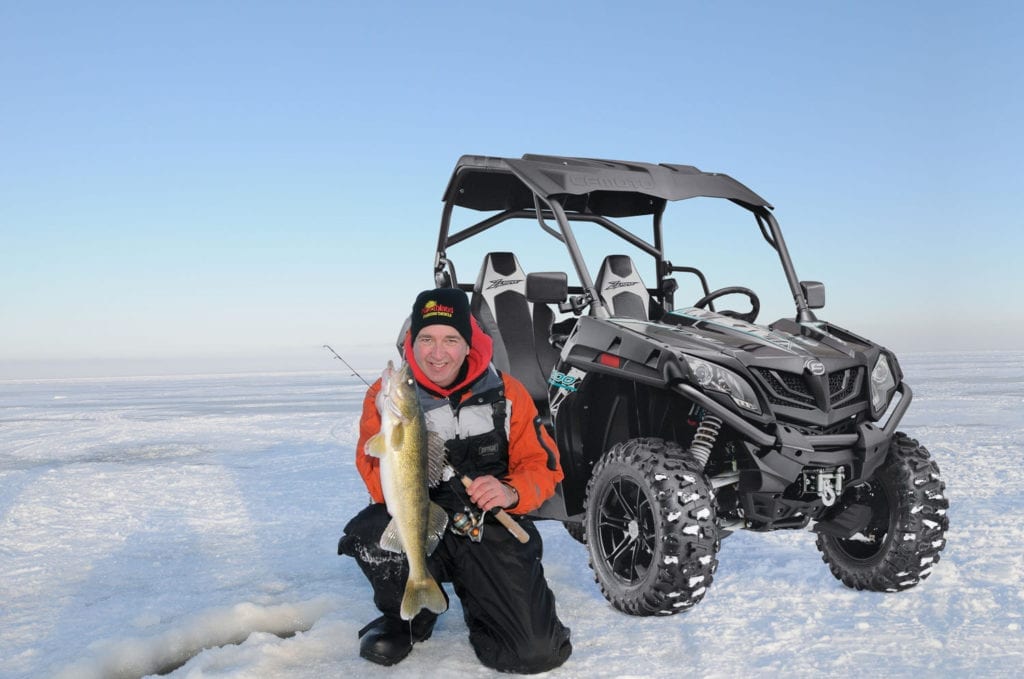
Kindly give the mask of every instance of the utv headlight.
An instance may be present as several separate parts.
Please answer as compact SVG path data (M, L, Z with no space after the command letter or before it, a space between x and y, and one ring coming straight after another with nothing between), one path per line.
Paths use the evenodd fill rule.
M697 385L703 389L722 393L728 395L736 405L746 410L756 413L761 413L756 394L748 383L735 373L721 366L691 356L683 356Z
M882 353L877 360L870 376L870 394L872 407L875 412L880 413L885 410L896 386L895 378L886 355Z

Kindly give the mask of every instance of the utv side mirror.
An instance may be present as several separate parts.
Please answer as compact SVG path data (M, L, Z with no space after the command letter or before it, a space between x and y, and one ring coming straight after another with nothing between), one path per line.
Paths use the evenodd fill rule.
M803 295L810 309L820 309L825 307L825 287L823 283L815 281L801 281L800 284Z
M565 301L568 296L568 289L567 274L563 272L535 272L527 274L526 280L526 294L528 301L535 303L552 304L557 304Z
M661 289L660 291L662 295L664 310L671 311L674 309L674 294L679 288L679 284L675 278L667 277L661 281Z

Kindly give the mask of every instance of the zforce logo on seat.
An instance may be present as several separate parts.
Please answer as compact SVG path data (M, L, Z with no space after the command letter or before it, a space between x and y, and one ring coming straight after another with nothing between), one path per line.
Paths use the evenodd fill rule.
M525 279L496 279L491 281L490 282L486 289L490 290L517 284L521 283Z

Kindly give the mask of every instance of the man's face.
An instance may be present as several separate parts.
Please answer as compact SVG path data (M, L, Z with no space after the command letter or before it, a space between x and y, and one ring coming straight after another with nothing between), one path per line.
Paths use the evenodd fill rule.
M468 355L470 347L463 337L451 325L435 324L422 328L413 341L414 356L417 363L425 375L438 386L448 388L455 380L463 363Z

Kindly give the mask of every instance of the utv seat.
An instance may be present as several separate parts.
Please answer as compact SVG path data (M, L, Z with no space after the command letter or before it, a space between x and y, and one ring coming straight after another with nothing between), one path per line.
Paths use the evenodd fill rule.
M549 304L557 304L564 301L564 296L550 297L550 291L536 275L527 277L527 298L533 307L532 312L534 339L534 347L541 375L545 378L545 391L547 387L547 382L560 357L560 351L552 343L552 336L555 329L555 316L554 312ZM562 290L566 287L566 277L564 273L555 272L544 275L549 281L554 276L556 280L560 279Z
M491 252L485 257L471 297L471 311L483 330L491 337L494 343L494 364L500 370L510 373L524 384L543 415L547 409L547 391L548 379L554 360L550 350L544 351L545 363L550 362L545 371L540 365L537 343L542 339L534 333L550 333L551 321L550 310L543 304L535 305L548 311L547 317L540 309L535 309L540 315L536 329L526 291L526 275L512 252Z
M595 281L595 286L602 300L611 315L649 321L650 296L630 257L626 255L608 255L603 261Z

